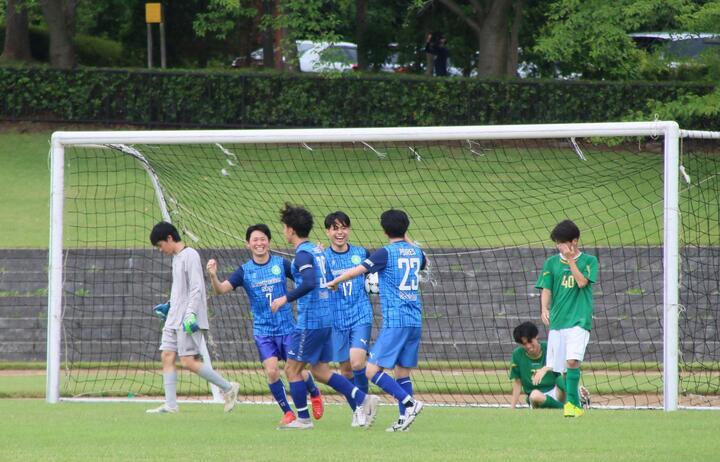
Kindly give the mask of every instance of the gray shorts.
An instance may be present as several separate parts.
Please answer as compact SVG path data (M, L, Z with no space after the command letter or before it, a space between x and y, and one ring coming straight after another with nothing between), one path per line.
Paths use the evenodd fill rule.
M161 344L159 350L164 351L174 351L180 356L195 356L200 355L200 347L203 341L204 330L199 330L191 334L187 334L183 329L175 329L164 327L162 333Z

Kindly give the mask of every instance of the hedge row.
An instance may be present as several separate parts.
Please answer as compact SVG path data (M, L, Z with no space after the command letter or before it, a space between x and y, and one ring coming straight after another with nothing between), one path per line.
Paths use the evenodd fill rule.
M96 70L65 71L39 68L0 68L0 118L6 120L29 120L157 126L220 127L347 127L370 126L421 126L442 125L591 122L619 120L632 110L644 109L649 99L665 101L686 93L707 94L714 89L710 84L608 82L452 79L389 76L274 74L252 74L228 72L167 72Z

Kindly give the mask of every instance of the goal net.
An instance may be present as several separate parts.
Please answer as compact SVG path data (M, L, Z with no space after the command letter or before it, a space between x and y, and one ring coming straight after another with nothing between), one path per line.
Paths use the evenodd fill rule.
M535 287L544 260L557 251L548 234L556 223L568 217L579 225L581 249L599 258L599 279L593 287L593 327L583 367L583 383L591 392L593 406L643 407L718 406L720 389L717 307L720 266L718 141L681 139L675 123L638 123L376 129L56 133L53 138L53 206L51 232L48 346L48 400L87 398L161 398L163 392L159 350L161 324L152 314L152 307L169 299L171 260L152 249L148 237L153 224L164 219L174 222L186 243L199 251L203 262L217 258L221 280L250 258L243 241L247 226L267 222L273 233L273 251L292 259L292 251L284 240L278 212L285 201L306 206L316 217L310 240L329 244L322 225L323 216L340 209L352 218L351 242L373 250L386 244L378 218L388 208L404 209L412 219L409 234L427 253L431 266L422 283L423 329L419 366L413 376L414 392L429 402L450 405L508 405L512 386L508 374L515 325L534 320L544 341L548 334L540 319L540 292ZM243 290L209 298L211 322L205 358L220 372L241 384L241 399L254 402L271 401L252 335L252 319ZM205 382L188 373L180 373L178 393L186 399L209 400L213 395ZM374 338L382 321L375 296Z

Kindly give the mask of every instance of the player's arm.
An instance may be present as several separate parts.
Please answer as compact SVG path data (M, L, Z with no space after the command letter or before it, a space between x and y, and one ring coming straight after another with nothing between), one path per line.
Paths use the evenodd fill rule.
M347 281L368 272L367 268L361 264L355 267L348 270L327 284L328 289L332 290L336 290L339 284L343 282Z
M520 398L522 390L521 380L517 377L513 382L512 394L511 401L511 408L514 409L516 408Z
M552 293L550 289L543 288L541 294L541 319L545 326L549 326L550 316L550 306L552 298Z
M294 283L294 277L292 273L291 263L288 259L283 259L283 264L286 278L292 280Z
M275 312L287 303L294 301L310 292L317 287L317 283L315 275L315 266L313 257L310 253L303 251L297 254L295 258L294 264L298 270L302 277L302 281L300 285L296 287L287 294L272 301L271 307L271 311Z
M578 287L583 288L588 285L589 281L587 277L580 271L574 258L573 258L577 251L577 247L570 243L568 244L560 244L559 249L564 259L567 260L572 274Z
M532 381L533 385L538 385L542 380L543 379L547 372L551 371L550 367L546 366L542 368L537 370L534 375L533 374Z
M218 278L217 273L217 261L214 259L210 259L207 264L206 267L210 280L214 293L220 295L225 294L233 290L234 286L227 280L221 282Z
M205 301L202 296L203 290L205 284L203 271L199 255L197 252L193 252L186 262L186 272L188 283L188 297L185 315L189 315L191 313L197 316L200 312L200 308Z

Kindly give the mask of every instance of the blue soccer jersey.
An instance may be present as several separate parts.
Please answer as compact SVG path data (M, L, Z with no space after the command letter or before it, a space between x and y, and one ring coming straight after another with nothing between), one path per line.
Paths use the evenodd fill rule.
M298 316L297 329L318 329L332 327L332 317L330 297L330 292L327 286L327 279L328 275L325 256L321 248L305 240L296 249L296 255L291 266L294 279L297 287L304 285L302 271L310 267L314 269L315 284L311 291L297 299L297 310Z
M359 325L372 324L373 318L372 306L364 287L364 274L339 284L337 291L332 292L331 297L333 308L333 327L337 329L347 329ZM334 279L347 271L361 264L369 255L367 250L361 247L350 245L345 253L338 253L331 248L325 249L326 264L331 275L328 279Z
M248 296L253 317L253 336L278 336L290 334L295 327L294 319L291 305L288 303L282 306L276 313L272 313L270 307L273 300L286 295L286 279L290 274L290 262L281 257L273 255L266 264L258 264L251 260L239 267L228 279L235 290L239 285L243 287Z
M380 297L383 319L383 327L422 327L422 308L419 290L419 271L425 268L426 262L426 257L420 248L404 241L394 242L375 252L362 263L369 272L377 272L379 277L379 285Z

